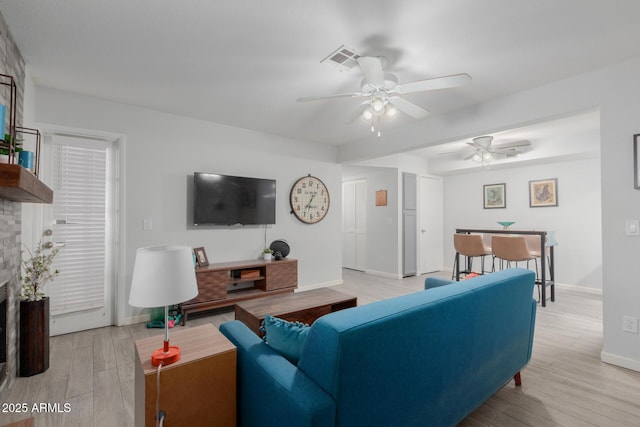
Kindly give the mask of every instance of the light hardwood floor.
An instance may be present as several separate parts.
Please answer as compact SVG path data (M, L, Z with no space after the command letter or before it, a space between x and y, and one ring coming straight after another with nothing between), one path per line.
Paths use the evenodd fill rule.
M546 308L538 307L533 355L530 363L522 372L523 386L516 388L512 381L462 422L461 426L640 426L640 373L602 363L599 358L602 342L602 301L599 295L558 287L554 304L549 302ZM9 403L69 403L71 411L67 413L24 414L0 414L0 425L35 415L37 426L133 426L134 378L134 340L163 332L156 329L146 329L143 323L125 327L111 327L52 337L50 367L45 373L28 378L17 378L2 401ZM357 296L359 305L423 289L424 276L395 280L344 270L344 285L335 288ZM233 311L228 309L190 317L187 327L210 323L218 325L233 318Z

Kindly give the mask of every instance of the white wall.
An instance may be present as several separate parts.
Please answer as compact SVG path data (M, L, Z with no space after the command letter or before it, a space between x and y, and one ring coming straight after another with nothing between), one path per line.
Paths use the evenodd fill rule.
M44 88L37 88L37 119L38 123L122 134L126 140L123 149L123 192L121 202L124 209L120 248L122 256L116 304L120 323L136 320L142 311L127 304L131 276L136 248L166 243L205 247L210 263L257 258L264 245L264 227L256 226L236 227L191 227L188 204L191 199L188 193L190 176L196 171L275 179L277 183L277 203L276 224L267 228L267 243L278 238L285 238L291 246L291 257L299 260L299 287L341 283L341 196L341 166L335 163L335 148L327 145L295 141L259 133ZM314 225L304 225L289 213L289 191L296 179L309 173L323 180L331 194L330 211L323 221ZM143 231L142 224L146 217L154 222L152 231Z
M451 270L455 253L452 236L456 228L480 228L499 229L498 221L515 221L511 228L515 230L554 230L559 245L554 249L555 271L555 282L598 289L602 289L602 259L600 159L595 158L508 169L494 170L490 168L480 172L444 177L444 208L445 214L444 227L445 264ZM530 208L528 188L529 180L558 178L558 207ZM483 209L483 185L506 183L506 209Z

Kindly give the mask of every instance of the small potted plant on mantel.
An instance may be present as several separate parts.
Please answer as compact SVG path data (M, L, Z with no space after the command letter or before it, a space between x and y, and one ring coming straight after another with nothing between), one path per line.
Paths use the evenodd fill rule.
M10 146L13 145L15 154L14 155L16 159L19 157L19 153L23 150L22 144L22 140L14 138L13 144L9 134L4 134L4 138L1 142L5 143L0 148L0 163L9 163Z
M52 268L53 261L60 249L51 240L52 230L46 229L43 233L34 251L27 249L23 253L22 264L24 271L20 278L22 284L20 307L20 376L30 376L41 373L47 370L49 366L49 298L43 292L44 285L51 281L59 274L58 270ZM26 252L27 258L23 257Z

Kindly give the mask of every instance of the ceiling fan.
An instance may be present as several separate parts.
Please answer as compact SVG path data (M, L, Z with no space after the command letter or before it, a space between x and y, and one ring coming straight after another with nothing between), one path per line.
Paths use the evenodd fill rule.
M481 136L472 139L472 142L467 142L468 145L474 148L473 152L464 157L464 160L471 160L484 165L491 162L499 157L512 157L522 152L522 148L531 145L531 142L527 140L516 141L498 146L492 146L493 136Z
M379 126L382 116L393 117L399 111L417 120L423 119L429 114L427 110L401 97L401 95L418 92L456 87L468 84L472 78L466 74L459 74L423 80L402 84L398 84L394 76L384 74L382 57L368 57L355 55L355 59L364 76L360 91L326 96L303 97L296 100L302 102L342 98L367 98L362 104L361 116L366 120L371 122L371 130L375 133L377 121L378 127L378 136L380 136Z

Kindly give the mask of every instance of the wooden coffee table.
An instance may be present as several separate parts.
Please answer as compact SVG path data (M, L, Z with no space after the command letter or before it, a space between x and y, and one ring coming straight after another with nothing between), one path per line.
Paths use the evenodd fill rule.
M318 289L290 294L267 297L240 302L235 305L235 319L240 320L255 333L260 336L259 328L266 314L290 321L298 321L310 324L323 315L343 309L357 306L357 298L329 288Z

